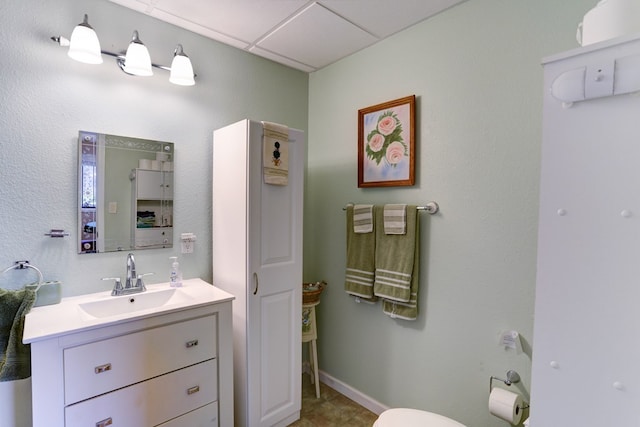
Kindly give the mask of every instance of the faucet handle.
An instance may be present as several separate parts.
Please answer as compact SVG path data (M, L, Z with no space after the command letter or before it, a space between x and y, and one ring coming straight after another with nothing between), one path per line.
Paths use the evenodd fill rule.
M101 279L102 280L114 280L115 282L114 287L111 294L116 295L123 290L121 279L120 277L106 277Z
M142 291L146 291L146 287L142 279L145 276L152 275L155 273L152 272L148 273L140 274L137 276L136 287L141 288Z

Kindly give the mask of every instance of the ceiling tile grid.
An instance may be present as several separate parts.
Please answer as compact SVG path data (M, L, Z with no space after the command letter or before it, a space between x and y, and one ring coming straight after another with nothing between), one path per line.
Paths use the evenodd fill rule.
M318 1L298 0L177 0L108 0L112 2L212 39L306 72L312 72L373 44L465 0L324 0Z

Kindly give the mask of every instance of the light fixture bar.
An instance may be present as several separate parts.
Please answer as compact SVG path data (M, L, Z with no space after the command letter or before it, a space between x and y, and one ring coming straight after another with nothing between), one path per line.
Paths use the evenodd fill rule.
M118 66L122 69L125 57L125 53L116 53L104 50L101 50L101 53L105 55L110 56L116 59ZM69 47L69 40L62 36L52 36L51 40L57 43L63 47ZM151 62L152 67L164 70L169 72L171 71L171 67ZM194 72L194 77L197 76ZM128 73L125 74L134 75Z
M171 67L150 62L151 67L170 72L170 82L179 85L191 85L195 84L193 79L198 75L193 72L191 63L186 54L183 53L182 45L179 44L174 51L174 60ZM99 52L104 55L114 57L118 66L123 72L129 75L137 76L142 75L129 71L125 65L126 59L126 52L116 53L100 49ZM70 47L70 40L62 36L52 36L50 39L57 43L61 46L66 47ZM90 29L93 33L93 29L88 24L87 17L85 14L83 23L78 25L78 27ZM137 43L144 46L138 37L137 31L134 31L131 44ZM185 75L184 67L185 62L189 64ZM193 73L191 79L186 74L190 72ZM99 63L97 62L79 61L90 63ZM177 55L180 61L175 61ZM176 65L178 68L172 70ZM73 59L78 60L72 56Z

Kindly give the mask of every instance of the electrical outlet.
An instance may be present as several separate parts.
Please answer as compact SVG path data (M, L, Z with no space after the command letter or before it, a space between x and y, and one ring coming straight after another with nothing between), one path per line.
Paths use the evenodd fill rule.
M183 254L188 253L193 253L195 241L196 241L196 237L194 233L182 233L181 236L181 244L182 252Z

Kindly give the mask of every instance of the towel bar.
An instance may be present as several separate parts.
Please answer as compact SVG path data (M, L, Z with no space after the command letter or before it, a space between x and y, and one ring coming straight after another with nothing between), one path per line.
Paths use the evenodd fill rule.
M427 202L424 206L417 206L416 209L420 211L425 211L432 215L437 213L439 210L439 205L434 201L429 201L431 202ZM354 204L350 203L343 207L343 210L346 210L348 205L352 205Z

